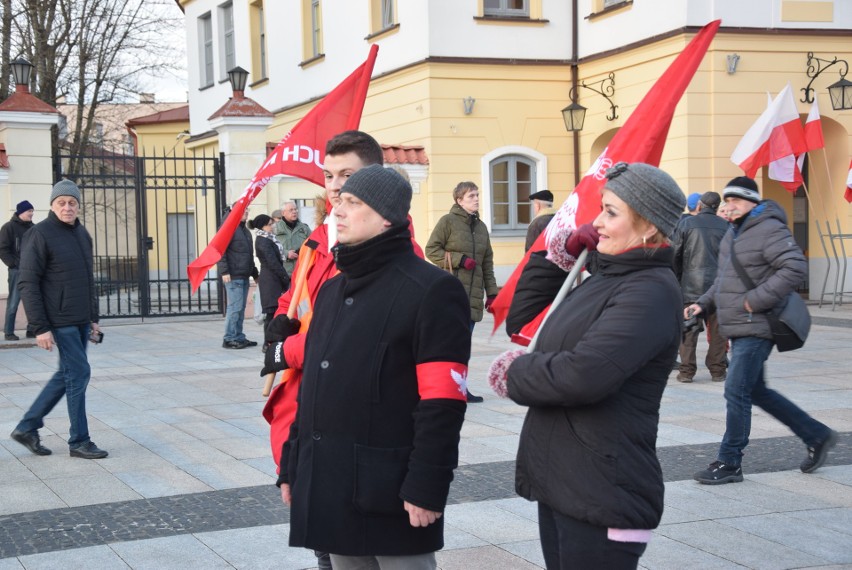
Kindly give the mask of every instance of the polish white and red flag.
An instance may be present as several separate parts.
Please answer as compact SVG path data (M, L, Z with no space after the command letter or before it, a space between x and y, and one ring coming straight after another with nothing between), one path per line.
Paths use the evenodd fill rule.
M301 178L323 187L324 181L322 167L326 142L334 136L344 131L358 129L378 49L378 44L372 44L367 60L323 98L276 146L253 177L221 226L201 255L186 267L193 294L197 290L207 273L222 257L247 207L274 176L289 175Z
M845 194L844 192L844 197L846 201L852 203L852 160L850 163L850 168L849 172L847 176Z
M792 89L789 82L745 134L731 155L731 160L741 168L748 177L753 179L758 169L784 157L791 156L795 157L806 152L807 148L803 129L792 93Z
M770 163L768 175L770 179L777 180L791 193L795 192L804 182L802 172L805 156L804 152L797 156L791 155L783 157ZM824 140L817 100L815 99L808 114L804 127L803 135L805 140L805 145L808 152L824 147Z

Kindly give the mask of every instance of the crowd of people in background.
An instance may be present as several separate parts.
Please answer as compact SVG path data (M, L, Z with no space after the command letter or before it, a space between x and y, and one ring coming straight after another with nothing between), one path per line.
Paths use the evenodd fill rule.
M705 363L713 382L723 383L727 426L715 461L693 476L699 484L742 482L744 451L749 442L752 405L757 405L789 427L807 446L800 470L809 474L824 464L838 434L766 385L765 365L774 345L768 314L805 279L808 263L789 231L782 207L762 197L753 178L735 177L719 192L685 194L670 175L649 164L619 162L606 171L599 216L591 223L554 232L542 248L540 236L555 215L553 194L545 189L530 194L531 218L524 247L530 251L506 320L510 334L548 306L585 250L585 278L551 309L531 349L506 352L490 378L496 392L527 408L517 454L516 491L537 504L541 544L547 568L588 567L635 568L663 514L663 480L656 449L660 402L675 363L678 382L692 383L697 372L696 353L700 331L706 330L708 347ZM324 162L325 194L318 199L316 228L300 220L297 202L287 199L278 210L249 218L247 209L217 267L227 296L223 349L243 349L259 345L243 332L251 278L257 283L259 308L263 316L263 376L284 374L264 406L282 500L290 507L290 546L314 549L319 568L435 568L435 552L443 547L443 518L467 404L485 400L469 391L467 372L473 330L498 295L489 230L480 217L480 192L474 181L457 183L449 212L439 219L422 250L416 243L409 213L413 189L403 172L383 167L383 151L373 137L360 131L345 131L327 142ZM36 455L51 455L38 436L45 417L65 395L70 418L69 452L72 457L101 460L109 455L89 437L85 400L90 371L85 349L101 340L90 237L78 218L82 192L72 181L62 180L53 187L47 219L33 224L34 205L24 199L0 231L0 256L8 269L9 295L4 326L5 340L16 341L15 324L21 299L27 316L26 334L45 350L59 349L59 367L10 435Z

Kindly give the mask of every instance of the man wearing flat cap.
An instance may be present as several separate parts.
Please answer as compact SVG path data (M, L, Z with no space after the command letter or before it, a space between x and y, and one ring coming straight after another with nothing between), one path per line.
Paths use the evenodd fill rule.
M531 248L538 236L542 233L556 213L556 211L553 207L554 196L549 190L541 190L530 195L530 201L533 207L534 218L528 227L525 244L525 252Z
M278 482L284 501L290 505L290 545L329 552L334 570L357 568L436 568L435 551L443 547L443 513L458 456L459 435L465 414L467 366L470 354L470 304L459 280L416 256L411 245L408 217L412 188L399 174L376 164L352 173L340 191L340 204L335 207L338 244L332 250L340 273L321 287L306 340L299 407L287 442L283 445ZM287 368L289 356L282 341L268 347L263 374Z
M716 214L722 198L715 192L705 192L698 201L697 213L679 223L673 240L674 262L675 273L681 286L685 306L693 305L711 286L716 278L720 243L730 225ZM716 312L704 314L703 319L706 327L708 346L705 362L713 382L725 382L727 370L727 340L719 332ZM680 359L678 382L691 383L697 371L696 358L696 348L700 327L694 326L684 331L683 340L679 349Z
M64 395L66 399L70 425L68 443L71 457L98 459L107 457L108 452L97 447L89 435L85 399L91 371L86 352L91 332L95 342L100 334L98 308L93 269L93 245L91 237L78 218L82 194L74 182L64 179L54 184L50 197L50 211L47 218L37 224L25 234L21 250L19 286L26 313L35 332L38 346L50 352L56 346L59 356L59 366L10 436L37 455L51 455L51 450L41 444L38 430L44 426L44 418Z
M16 341L20 339L15 333L15 325L20 299L20 294L18 288L18 267L20 263L20 249L24 234L34 225L33 221L34 207L29 201L23 200L17 204L15 212L9 222L0 227L0 258L8 269L8 293L5 316L4 331L6 341ZM32 328L28 323L26 330L26 338L36 338Z

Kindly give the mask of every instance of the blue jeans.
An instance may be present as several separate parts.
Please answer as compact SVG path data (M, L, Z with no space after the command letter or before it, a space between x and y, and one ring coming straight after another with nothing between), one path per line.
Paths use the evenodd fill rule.
M225 323L225 332L223 340L227 342L234 341L243 341L247 339L243 331L243 324L249 288L249 282L248 278L232 278L230 282L224 284L227 294L227 305Z
M87 359L86 352L90 326L86 325L70 326L51 329L59 356L59 368L42 390L26 413L16 429L27 433L44 427L43 419L55 406L64 394L66 398L70 423L69 448L76 448L90 441L86 414L85 395L91 373L91 369Z
M828 436L830 429L813 418L779 393L767 387L764 376L764 365L774 345L771 340L754 337L731 338L731 356L725 388L726 410L726 429L718 455L718 460L728 465L737 466L741 464L744 448L748 445L751 423L752 404L756 405L790 428L793 432L809 446L818 444Z
M18 274L19 270L16 268L8 268L8 293L6 310L4 328L4 333L7 335L13 334L15 330L15 324L17 312L21 299L18 287Z

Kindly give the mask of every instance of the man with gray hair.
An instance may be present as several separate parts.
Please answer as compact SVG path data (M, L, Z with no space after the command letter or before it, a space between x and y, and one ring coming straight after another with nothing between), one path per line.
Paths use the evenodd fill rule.
M19 286L26 313L35 333L38 346L50 352L55 344L59 354L59 368L47 383L11 434L11 438L37 455L51 455L51 450L41 445L38 430L44 426L44 417L52 410L62 397L66 397L70 426L68 443L71 457L98 459L107 457L108 452L97 447L90 437L87 423L85 399L91 371L86 352L88 341L99 343L103 337L98 324L98 306L93 271L93 245L91 237L78 219L81 197L80 189L72 181L65 179L55 184L50 195L50 211L46 219L37 224L24 235L21 251Z
M302 245L311 233L310 227L299 219L299 211L295 201L289 200L284 203L281 208L282 218L275 226L273 230L276 238L284 249L284 266L288 275L292 276L299 251Z

